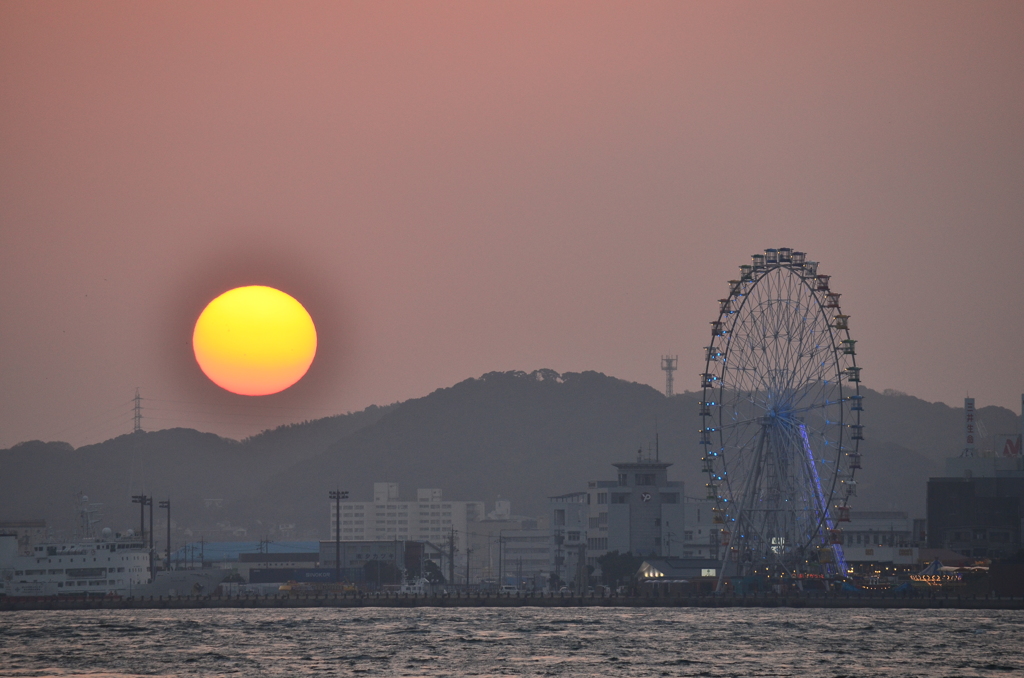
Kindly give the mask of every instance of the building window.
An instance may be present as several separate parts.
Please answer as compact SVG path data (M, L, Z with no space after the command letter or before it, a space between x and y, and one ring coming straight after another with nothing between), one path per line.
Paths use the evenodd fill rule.
M655 485L655 474L635 474L635 484L639 486L651 485Z
M627 486L627 480L628 476L624 473L618 473L618 486Z
M555 509L554 512L554 526L564 526L566 522L566 514L564 509Z
M626 493L612 493L612 504L628 504L628 500L630 495Z
M608 492L598 492L597 495L597 504L608 504Z
M567 539L572 542L576 542L580 541L581 532L577 531L569 531L567 534Z

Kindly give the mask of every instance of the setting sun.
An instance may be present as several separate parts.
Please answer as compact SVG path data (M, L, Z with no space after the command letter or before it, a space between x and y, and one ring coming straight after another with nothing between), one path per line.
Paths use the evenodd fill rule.
M208 378L219 386L235 394L255 396L273 394L288 388L304 376L315 357L317 345L316 329L309 314L299 302L284 292L266 286L248 286L229 290L209 303L196 322L193 337L193 346L197 362Z

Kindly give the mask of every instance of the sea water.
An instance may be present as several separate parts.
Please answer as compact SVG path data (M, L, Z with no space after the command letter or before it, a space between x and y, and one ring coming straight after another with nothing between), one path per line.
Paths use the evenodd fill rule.
M0 612L0 676L45 676L109 678L148 676L522 676L1024 676L1024 613L1008 611L698 608L526 608L358 609Z

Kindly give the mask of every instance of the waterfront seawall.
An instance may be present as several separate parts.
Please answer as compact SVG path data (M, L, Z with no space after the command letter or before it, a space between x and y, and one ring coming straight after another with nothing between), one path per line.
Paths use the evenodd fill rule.
M358 608L475 607L549 607L553 608L606 607L610 608L681 607L723 608L745 607L768 608L863 608L886 609L965 609L1024 610L1024 598L972 596L938 596L934 597L870 596L863 595L795 596L755 595L745 596L688 596L632 597L626 596L598 597L582 596L434 596L374 595L262 596L199 597L195 596L128 598L0 598L0 612L40 610L211 609Z

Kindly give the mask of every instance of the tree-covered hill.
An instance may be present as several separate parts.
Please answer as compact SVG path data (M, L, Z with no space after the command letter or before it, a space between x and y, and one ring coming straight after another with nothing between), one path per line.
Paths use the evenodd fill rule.
M178 525L232 524L246 527L251 537L268 531L272 525L295 524L300 534L327 536L329 489L348 489L354 499L369 499L374 481L399 482L403 497L412 497L418 487L440 487L448 498L491 502L500 497L511 499L516 513L543 515L548 496L582 490L589 480L614 478L613 462L634 460L638 449L657 454L673 464L669 477L685 481L688 496L703 496L696 392L668 398L654 388L592 372L558 374L547 369L533 372L489 373L396 405L279 427L239 442L184 428L126 435L75 450L65 443L26 442L0 452L0 519L45 518L57 526L70 524L74 497L79 491L104 504L105 524L120 529L138 524L138 514L129 497L142 489L158 498L172 497ZM923 517L927 477L942 474L944 458L960 453L963 410L897 393L864 390L864 459L856 508L901 510ZM990 433L1017 431L1018 415L1004 408L987 407L978 411Z

